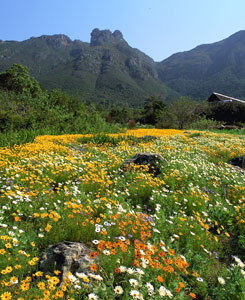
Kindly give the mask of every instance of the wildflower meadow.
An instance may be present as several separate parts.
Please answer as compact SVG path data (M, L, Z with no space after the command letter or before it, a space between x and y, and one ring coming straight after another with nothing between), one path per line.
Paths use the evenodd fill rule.
M0 148L0 300L37 299L41 300L56 299L78 300L85 299L171 299L240 300L245 299L245 220L244 216L245 204L245 171L228 163L234 158L245 154L245 135L195 131L144 129L137 129L118 134L41 136L36 137L33 143ZM89 257L97 262L90 265L90 273L69 274L64 282L60 282L58 269L54 269L52 274L44 274L39 268L40 257L50 246L64 241L81 242L91 249ZM122 170L122 162L138 153L159 153L165 161L159 167L161 172L156 176L148 171L147 166L134 165L128 170Z

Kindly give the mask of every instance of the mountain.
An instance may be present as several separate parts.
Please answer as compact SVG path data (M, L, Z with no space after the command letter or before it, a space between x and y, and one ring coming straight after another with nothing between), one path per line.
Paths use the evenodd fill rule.
M170 100L175 98L179 95L167 87L159 79L156 64L151 58L140 51L129 46L123 37L122 33L118 30L114 31L94 29L91 34L91 39L90 43L83 42L79 40L72 41L68 36L60 34L51 36L45 35L38 37L33 37L22 42L12 41L0 41L0 72L10 68L15 63L20 63L27 67L31 75L35 77L41 84L45 88L49 90L58 88L71 94L76 94L89 101L107 103L128 104L132 106L137 106L142 105L145 99L152 95L160 95L166 100Z
M157 64L158 75L161 80L170 87L182 95L191 96L195 99L207 99L213 91L238 98L245 99L245 30L238 32L223 40L215 43L201 45L191 50L175 54Z
M20 63L26 66L31 74L40 82L43 87L49 90L58 88L71 94L76 94L91 102L125 104L132 106L142 106L146 98L153 95L161 95L163 99L170 101L177 98L181 95L203 100L208 98L213 91L237 98L245 99L245 31L240 31L225 39L215 43L201 45L189 51L177 53L158 63L137 49L130 47L119 30L114 31L94 29L91 34L90 44L79 40L72 41L67 35L59 34L50 36L46 35L31 38L21 42L13 41L0 41L0 72L10 68L15 63Z

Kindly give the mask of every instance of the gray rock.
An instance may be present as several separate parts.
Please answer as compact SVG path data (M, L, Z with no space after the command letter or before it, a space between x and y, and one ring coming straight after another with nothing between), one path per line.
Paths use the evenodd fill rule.
M142 137L137 138L140 140L147 141L154 140L158 139L158 137L149 135L146 135Z
M232 130L239 129L237 130L243 129L239 126L233 125L221 125L221 126L217 128L220 130Z
M39 37L40 40L44 40L48 45L56 47L67 46L71 44L72 42L72 40L67 36L63 34L56 34L54 35L43 35Z
M122 33L118 30L117 30L113 33L109 30L100 30L97 28L96 28L92 31L91 36L90 46L99 46L109 44L116 44L119 42L126 42L124 41Z
M245 155L238 157L232 159L230 162L233 166L237 166L243 169L245 169Z
M81 273L88 273L90 270L89 266L99 259L90 259L89 254L91 252L89 248L83 244L78 242L74 242L64 241L66 242L61 242L54 245L50 246L47 250L42 256L39 262L39 269L45 274L52 274L54 270L58 270L62 273L59 274L60 283L62 283L67 276L70 271L74 276L76 272Z
M160 154L154 153L137 153L135 156L125 161L124 162L121 168L124 170L130 170L130 166L133 164L145 166L148 165L149 167L149 172L156 176L160 174L160 164L164 163L164 159L163 158Z

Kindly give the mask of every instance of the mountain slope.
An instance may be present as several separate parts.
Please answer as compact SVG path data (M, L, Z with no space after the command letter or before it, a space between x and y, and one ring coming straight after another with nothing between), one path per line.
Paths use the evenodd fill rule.
M155 62L149 57L140 51L136 49L131 48L124 39L120 31L117 30L112 33L108 30L104 30L94 29L91 34L91 42L87 43L77 40L73 41L65 35L42 36L37 38L31 38L22 42L8 41L0 42L0 71L4 71L12 66L13 63L21 63L27 67L31 75L35 77L41 84L45 88L50 89L59 88L72 94L77 94L89 101L123 103L135 106L142 105L144 101L148 96L155 95L160 95L165 99L173 99L177 97L177 93L168 88L159 80Z
M214 91L235 97L245 99L245 31L241 31L234 34L228 38L216 43L201 45L189 51L178 53L173 55L157 64L159 78L171 88L183 95L189 95L195 98L205 99Z

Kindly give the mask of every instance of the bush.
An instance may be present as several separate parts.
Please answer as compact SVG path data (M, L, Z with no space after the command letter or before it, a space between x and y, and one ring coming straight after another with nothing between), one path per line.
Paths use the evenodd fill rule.
M190 129L200 129L207 130L214 129L222 125L222 122L217 121L212 119L207 119L206 116L200 116L197 120L191 123L188 127Z
M129 120L128 125L128 129L132 129L136 128L136 124L135 120Z

